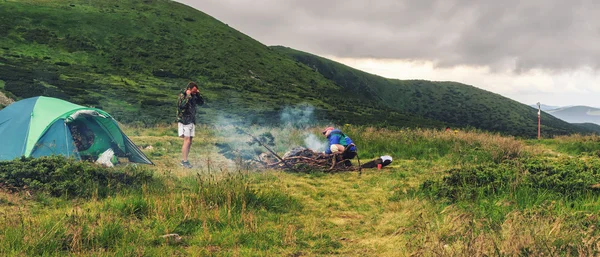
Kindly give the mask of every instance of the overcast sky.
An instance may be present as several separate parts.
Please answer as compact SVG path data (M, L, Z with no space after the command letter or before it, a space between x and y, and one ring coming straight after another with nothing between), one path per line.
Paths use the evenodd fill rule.
M177 0L212 16L267 45L282 45L323 56L362 70L390 78L411 79L446 80L460 82L498 93L526 104L541 102L548 105L586 105L600 107L600 17L600 1L588 0L527 0L483 1L467 0L241 0Z

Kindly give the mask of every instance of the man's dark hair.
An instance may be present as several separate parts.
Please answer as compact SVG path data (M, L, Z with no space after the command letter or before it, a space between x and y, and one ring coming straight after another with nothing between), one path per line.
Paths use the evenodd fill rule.
M189 82L186 89L191 89L195 87L197 89L198 89L198 85L194 82Z

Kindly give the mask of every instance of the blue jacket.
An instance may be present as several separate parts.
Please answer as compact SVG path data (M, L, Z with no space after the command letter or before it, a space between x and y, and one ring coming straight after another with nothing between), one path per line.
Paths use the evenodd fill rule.
M326 154L330 154L332 153L330 149L331 145L336 144L340 144L346 147L351 144L353 144L353 142L348 136L344 134L338 129L335 129L331 131L331 132L327 138L328 138L329 144L326 150L325 151ZM356 151L356 147L352 145L348 151Z

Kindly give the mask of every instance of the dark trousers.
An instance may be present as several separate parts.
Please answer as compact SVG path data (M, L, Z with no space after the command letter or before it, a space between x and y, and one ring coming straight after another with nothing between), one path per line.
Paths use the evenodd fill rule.
M344 165L347 166L352 166L352 164L350 160L351 159L355 158L357 155L358 154L354 151L346 151L342 153L342 158L344 161Z
M384 167L392 163L388 160L384 161L380 158L377 158L377 159L370 161L360 166L363 168L376 168L378 164L382 164L382 167Z

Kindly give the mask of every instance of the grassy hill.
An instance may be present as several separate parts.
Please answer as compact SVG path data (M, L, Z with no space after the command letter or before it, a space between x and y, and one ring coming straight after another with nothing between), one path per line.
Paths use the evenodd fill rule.
M201 12L181 4L162 0L128 1L40 1L29 0L25 1L4 1L0 4L0 80L5 84L2 90L14 98L19 99L39 95L53 96L81 104L104 108L122 122L142 122L148 124L174 121L174 101L178 92L190 80L201 81L201 91L207 99L207 106L201 110L203 121L214 119L218 114L245 117L246 121L254 123L273 123L277 113L285 106L306 103L316 106L318 118L344 123L376 123L384 119L397 125L444 126L441 122L433 121L398 112L374 102L363 102L352 96L340 101L334 96L342 93L343 89L307 67L277 52Z
M436 82L421 80L401 80L389 79L367 73L324 58L285 47L275 46L274 50L288 55L317 71L327 78L351 92L362 95L363 99L381 102L387 106L399 111L413 113L430 119L439 120L457 126L464 127L468 126L515 135L530 136L535 136L537 132L537 111L530 107L505 97L475 87L454 82ZM542 130L544 134L564 134L576 131L584 133L589 132L588 128L575 126L547 114L542 113Z
M190 80L199 81L208 104L200 111L200 120L205 123L216 121L220 116L241 118L248 123L273 124L279 122L277 114L286 106L309 104L316 107L316 118L324 122L346 123L406 127L445 127L448 123L452 126L472 127L522 136L534 136L536 129L536 113L532 109L509 99L473 87L450 82L408 81L389 80L352 69L315 56L283 48L269 48L208 15L182 4L164 0L124 1L74 1L58 0L46 1L26 0L22 1L4 0L0 4L0 91L16 100L41 95L57 97L80 104L105 109L121 122L129 123L134 122L149 125L174 121L174 104L177 93ZM570 125L544 114L544 134L566 134L574 132L590 132L586 129Z
M600 134L600 125L599 125L596 123L571 123L576 126L582 127L585 129L596 132L598 134Z

